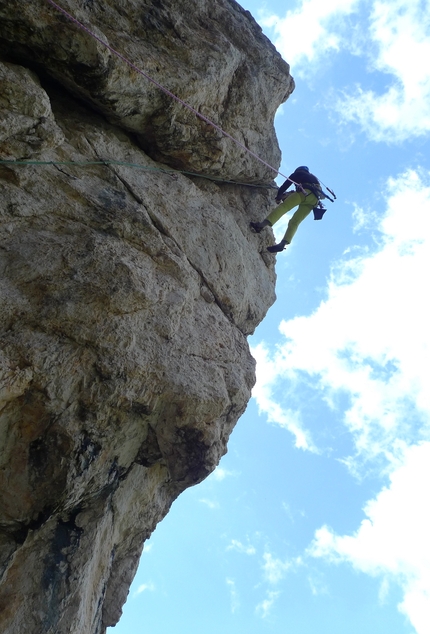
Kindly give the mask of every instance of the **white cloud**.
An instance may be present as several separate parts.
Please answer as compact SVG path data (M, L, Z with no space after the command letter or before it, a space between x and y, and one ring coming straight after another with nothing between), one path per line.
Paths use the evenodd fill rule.
M143 554L147 554L151 551L153 547L153 543L149 542L145 542L144 548L143 550Z
M328 588L324 578L322 578L321 574L318 574L314 572L308 576L308 580L311 590L311 591L314 596L325 595L329 594Z
M428 483L430 479L430 442L425 442L406 450L403 464L391 474L389 487L383 489L376 498L368 502L364 510L367 517L353 536L339 536L326 526L318 530L309 552L313 557L323 557L329 561L350 563L358 570L374 576L379 576L383 578L380 595L382 601L389 590L389 584L394 582L402 587L403 599L399 606L400 611L407 615L418 634L428 634L429 628L430 600L430 552L428 545L430 530L430 515L426 501L428 497Z
M214 479L218 481L223 481L226 477L235 475L235 473L226 469L222 467L218 466L212 473L210 476L211 479Z
M278 591L269 590L266 594L266 598L260 603L256 607L256 612L263 618L267 618L271 611L275 602L281 593Z
M284 502L282 503L282 507L290 521L293 522L295 521L294 513L293 512L290 505L288 503Z
M230 592L231 608L231 612L234 614L240 606L239 596L236 587L235 581L231 578L227 578L226 583L228 587Z
M206 498L202 498L198 501L204 504L209 508L213 510L216 509L218 509L220 506L218 502Z
M153 591L155 590L155 586L152 582L148 582L150 583L141 584L134 593L132 597L135 597L141 594L146 591Z
M344 94L337 104L336 109L344 120L357 122L374 141L401 142L413 136L418 136L430 132L430 68L426 61L430 58L430 3L419 0L379 0L374 2L370 22L368 46L363 48L367 53L371 70L378 71L386 75L381 84L391 83L386 91L382 93L364 89L359 85L353 94Z
M256 549L253 545L248 542L248 544L244 544L238 540L232 539L230 543L227 547L226 550L235 550L238 552L243 553L248 555L252 555L256 554Z
M304 62L313 64L323 54L330 50L339 51L341 44L341 36L340 31L336 32L335 26L340 18L351 13L360 0L303 0L298 9L287 11L283 18L276 15L265 15L259 20L263 26L274 29L274 44L292 67L293 74L295 74L295 66Z
M259 19L262 25L272 30L272 38L277 48L290 65L294 76L305 77L313 76L322 60L327 64L327 53L342 54L353 54L362 58L365 63L369 81L379 80L379 87L370 89L358 82L353 89L350 85L337 97L330 91L329 105L343 121L357 123L373 141L401 142L410 138L427 134L430 130L430 66L427 62L430 57L430 5L428 0L329 0L303 0L297 9L287 11L283 17L276 15L265 15ZM352 14L356 15L356 25L350 24L346 18Z
M265 344L260 344L251 348L251 352L257 362L256 371L257 380L252 393L253 396L256 400L260 412L264 412L267 416L269 422L273 422L282 426L292 433L295 438L295 447L314 451L314 445L310 435L303 427L299 413L288 409L284 409L274 400L273 393L276 382L279 378L280 374Z
M289 410L293 397L311 393L322 400L340 416L354 443L356 454L344 461L359 474L363 464L380 465L380 459L391 483L365 506L365 518L354 535L339 536L326 525L318 530L309 553L334 562L347 562L364 573L381 578L380 601L385 600L392 586L400 585L404 596L399 608L409 619L418 634L427 634L430 609L430 556L428 546L430 518L425 502L430 474L430 391L427 383L430 372L430 304L427 291L430 266L430 174L410 170L388 181L385 192L386 210L374 227L375 248L361 253L355 249L333 269L326 298L310 316L297 317L280 324L282 339L272 352L264 345L263 398L259 405L274 421L285 427L285 416L294 417ZM266 579L276 583L287 572L288 564L269 556L265 559ZM366 212L359 209L358 229L367 228ZM300 432L306 437L305 423L301 422ZM286 415L282 407L283 398L288 404Z
M252 350L257 359L257 384L254 393L260 409L266 413L269 420L287 428L295 436L295 444L305 449L314 448L300 416L291 410L292 399L299 396L303 387L319 394L332 409L336 409L339 395L346 397L349 403L343 415L344 423L352 434L358 456L368 460L380 457L393 464L401 457L405 447L429 436L430 392L427 385L430 372L430 305L425 290L430 267L430 177L410 171L388 182L386 194L387 210L375 230L380 236L376 250L341 262L333 271L326 298L312 315L281 322L280 329L283 340L272 353L264 343ZM282 407L282 397L290 404L286 409ZM282 385L282 396L275 390Z
M288 561L282 561L281 559L275 558L271 553L267 552L263 556L264 561L263 568L264 578L269 584L274 585L278 584L285 576L287 572L292 566L292 562L287 560Z
M275 119L284 115L285 113L285 104L281 104L278 108L275 115Z

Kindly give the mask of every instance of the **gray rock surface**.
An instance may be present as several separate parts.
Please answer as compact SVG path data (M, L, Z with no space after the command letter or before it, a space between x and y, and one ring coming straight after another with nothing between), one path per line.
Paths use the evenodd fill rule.
M64 0L59 4L99 38L124 55L149 76L213 121L275 167L281 159L273 125L274 115L279 105L292 92L294 84L288 73L288 67L248 13L232 0L165 0L161 3L145 0L91 2ZM222 174L248 181L273 178L273 173L243 150L140 75L89 34L75 25L45 0L26 2L19 0L1 0L0 7L2 40L1 49L15 59L31 60L35 68L40 68L101 112L112 122L136 134L140 144L151 157L178 168Z
M61 129L57 125L52 114L49 97L41 87L36 75L27 69L10 63L2 63L0 67L0 110L1 114L0 123L0 159L27 159L43 150L60 145L64 139Z
M274 259L264 248L273 237L268 230L257 236L249 231L249 220L263 218L273 203L270 171L154 87L42 0L0 2L0 160L40 160L47 164L0 164L0 627L1 634L101 634L118 620L145 541L182 490L201 481L214 469L225 452L231 430L246 407L254 380L254 364L246 341L275 299ZM61 5L171 90L209 116L270 163L279 164L279 151L272 126L275 110L294 87L287 67L248 13L231 0L184 2L65 2ZM168 166L261 185L252 187L171 172Z

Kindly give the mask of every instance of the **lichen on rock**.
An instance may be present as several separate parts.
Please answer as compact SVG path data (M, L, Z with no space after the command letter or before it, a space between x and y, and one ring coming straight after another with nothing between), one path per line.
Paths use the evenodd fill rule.
M264 250L268 236L251 234L248 221L264 217L272 203L271 170L162 92L43 0L28 3L0 0L0 160L37 160L40 164L0 164L0 293L0 629L6 634L101 634L119 619L144 543L181 491L207 477L226 451L229 434L246 407L255 378L247 340L274 301L274 259ZM232 0L184 2L91 2L64 0L61 5L100 37L275 167L281 158L272 123L277 108L294 87L286 65L249 14ZM220 180L172 172L171 167ZM222 182L239 180L258 187Z

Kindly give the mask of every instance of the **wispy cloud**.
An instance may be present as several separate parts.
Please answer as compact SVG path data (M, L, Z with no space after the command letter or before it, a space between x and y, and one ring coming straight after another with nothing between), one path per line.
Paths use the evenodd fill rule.
M235 582L232 578L226 578L226 583L230 592L231 607L231 611L233 614L237 611L240 606L240 602L238 593Z
M209 478L216 480L217 481L222 481L227 477L236 475L234 471L230 471L222 467L218 466L212 473Z
M232 539L230 543L226 549L227 551L232 550L249 555L253 555L256 554L256 549L251 543L244 544L238 540Z
M263 553L263 561L261 565L263 573L263 583L266 584L265 598L256 606L256 613L262 618L267 618L271 613L276 601L281 594L281 590L277 589L290 571L297 570L297 568L303 564L302 557L298 557L282 560L267 550Z
M216 509L220 508L220 506L218 502L206 498L202 498L198 500L200 501L199 502L204 504L209 508L213 510Z
M428 496L428 483L430 479L430 442L425 442L406 450L403 464L390 475L390 485L382 490L364 509L366 517L354 535L339 536L332 530L325 526L317 531L309 552L313 557L323 557L329 561L350 563L358 570L374 576L381 576L383 580L380 595L381 600L387 594L390 581L401 586L403 599L399 606L400 611L407 615L418 634L427 634L429 626L430 594L430 552L428 546L428 536L430 532L430 515L425 501Z
M154 545L154 544L150 542L146 542L144 546L143 553L144 554L148 554L152 549Z
M358 474L365 463L382 468L390 483L365 506L363 521L353 535L340 535L325 525L317 531L309 555L348 565L381 580L379 599L384 602L393 586L401 587L402 599L398 609L408 617L417 634L427 634L430 608L430 558L428 546L430 519L425 503L430 475L430 327L430 306L427 289L430 266L430 174L409 170L387 182L385 191L386 211L379 220L374 211L355 207L356 231L372 230L376 246L361 252L354 248L333 270L325 299L311 316L286 320L280 325L281 341L274 349L263 343L255 348L258 381L254 393L261 411L265 411L269 421L280 425L293 434L296 447L315 450L315 442L308 429L304 407L294 409L294 395L312 394L340 416L353 441L356 453L344 462ZM347 50L345 18L354 11L367 12L359 41L351 28L348 32L353 41L354 52L367 65L367 76L360 84L347 86L334 103L336 115L344 122L357 124L374 142L400 142L430 133L430 67L424 60L430 59L430 3L419 0L374 0L333 4L303 0L297 10L288 12L284 17L272 16L266 21L278 36L275 43L288 62L305 74L328 54ZM265 561L265 579L276 594L276 585L288 572L290 564L269 554ZM267 597L258 607L261 614L269 613L277 596ZM312 593L328 591L324 583L309 576Z
M372 88L366 87L365 82L347 86L338 95L332 90L328 106L342 121L357 124L373 141L402 142L414 136L420 136L430 131L430 66L424 60L430 59L430 4L421 0L343 0L303 0L296 9L290 9L283 15L262 15L259 21L273 32L272 38L279 51L291 65L293 75L304 78L313 76L322 63L327 66L327 54L352 53L361 59L365 66L368 79L373 84ZM353 14L360 15L361 29L355 28L349 18ZM379 77L379 88L374 88L374 77Z
M266 598L256 606L256 613L260 615L263 618L267 618L272 610L273 606L281 593L280 591L268 590L266 594Z
M295 437L295 446L298 448L314 451L315 447L309 431L304 429L299 411L283 408L276 400L274 396L274 391L279 378L286 378L279 370L276 366L268 348L263 342L250 348L252 353L257 362L256 371L257 380L253 390L252 394L256 401L260 412L265 412L269 422L275 423L287 429Z
M373 10L370 17L369 45L362 50L367 52L369 69L385 74L385 78L380 82L382 86L388 85L384 92L367 90L358 84L353 92L347 90L337 102L336 109L344 120L357 122L371 139L378 141L401 142L411 137L426 134L430 131L430 66L423 61L430 58L430 3L417 0L379 0L373 4Z
M291 403L292 393L316 395L340 416L354 443L356 453L344 461L357 474L366 465L376 466L390 478L390 484L365 506L365 518L354 535L339 536L326 525L317 531L309 554L335 562L345 562L368 574L382 577L380 600L388 593L390 584L399 584L404 594L399 609L408 616L417 634L427 634L430 603L430 557L428 547L430 519L425 503L430 475L430 392L427 385L430 372L430 307L427 290L430 267L430 174L410 170L386 182L386 210L374 228L375 248L364 252L354 251L333 269L326 298L312 315L282 322L280 329L282 340L273 351L264 348L264 367L273 366L268 376L263 377L265 400L260 403L273 421L285 427L285 413L282 408L283 396ZM289 564L267 555L265 559L265 579L276 583L286 574ZM367 226L362 217L361 230Z
M343 260L333 271L326 298L311 316L284 321L280 325L282 340L272 352L265 343L253 349L257 359L257 386L254 393L260 409L266 413L269 420L287 428L294 435L296 445L306 449L313 448L310 437L298 413L282 406L284 396L290 404L305 388L320 396L330 408L337 409L338 396L346 397L348 404L343 413L343 421L354 439L357 459L370 460L381 458L395 466L405 447L429 436L430 395L427 378L430 374L430 306L424 290L430 263L430 175L407 171L399 177L388 182L386 192L387 210L374 230L379 239L374 251ZM262 359L263 371L258 369Z
M308 576L308 580L311 590L311 591L314 596L325 595L329 594L328 586L325 580L321 575L314 572Z
M289 9L284 16L263 14L259 21L265 26L273 29L274 35L273 40L277 48L292 67L294 75L296 65L300 67L301 62L313 63L325 53L331 50L338 51L341 45L341 33L335 27L344 16L349 14L353 11L359 0L313 0L303 0L297 9Z
M262 567L263 567L264 578L269 584L274 585L278 584L285 576L287 572L292 566L292 562L288 560L284 561L280 559L273 556L270 552L266 552L263 556L264 562Z
M141 594L146 591L154 591L155 589L155 585L151 582L147 582L149 583L141 584L133 594L133 598Z

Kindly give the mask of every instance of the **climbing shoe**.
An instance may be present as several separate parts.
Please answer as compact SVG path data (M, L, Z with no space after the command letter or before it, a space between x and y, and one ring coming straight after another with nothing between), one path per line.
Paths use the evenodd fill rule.
M275 253L283 251L288 243L287 242L286 240L281 240L281 242L272 246L267 247L267 250L272 253Z
M260 233L266 226L271 226L269 221L266 219L261 222L252 222L251 221L250 226L256 233Z

